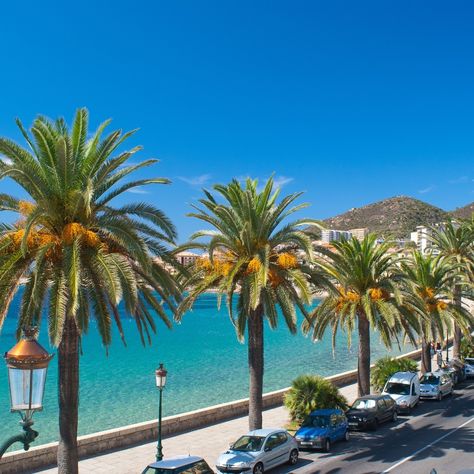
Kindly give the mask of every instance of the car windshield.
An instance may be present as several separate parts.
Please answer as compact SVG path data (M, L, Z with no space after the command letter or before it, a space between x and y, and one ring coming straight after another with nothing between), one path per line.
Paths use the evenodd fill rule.
M466 358L465 361L465 363L469 365L474 366L474 358Z
M265 437L253 436L249 436L245 435L238 439L232 446L232 450L237 451L260 451L262 447Z
M410 393L410 385L408 384L401 383L389 382L386 387L385 390L387 393L392 394L409 395Z
M425 375L420 379L420 383L422 384L426 384L435 385L439 384L439 377L434 375Z
M142 474L174 474L175 470L173 469L167 469L159 468L147 467L143 472Z
M369 399L357 399L352 406L353 409L362 410L367 409L371 409L375 408L376 404L375 400Z
M329 426L329 421L330 421L328 416L315 415L313 416L309 416L304 422L302 426L305 427L316 427L325 428Z

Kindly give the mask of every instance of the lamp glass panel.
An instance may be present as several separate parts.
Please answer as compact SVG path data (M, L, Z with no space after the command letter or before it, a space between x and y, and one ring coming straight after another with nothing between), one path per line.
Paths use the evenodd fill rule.
M166 382L166 376L160 376L156 375L156 386L159 388L163 388L165 386Z
M36 410L41 410L45 382L46 378L47 368L37 369L32 370L30 369L25 370L14 368L9 368L9 378L11 401L11 411Z

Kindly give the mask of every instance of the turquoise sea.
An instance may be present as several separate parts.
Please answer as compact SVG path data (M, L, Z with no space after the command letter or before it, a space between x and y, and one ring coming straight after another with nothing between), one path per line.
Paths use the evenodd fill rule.
M125 348L116 332L107 357L93 321L82 343L83 354L80 360L80 389L79 434L86 434L157 418L158 393L155 387L154 370L161 361L168 370L168 379L164 394L164 415L172 415L248 396L247 346L238 342L224 305L219 311L216 306L216 295L206 294L197 301L193 311L185 315L182 324L175 324L171 331L159 323L158 332L153 338L152 346L143 347L137 333L135 323L123 314L123 321L127 342ZM279 328L273 331L267 326L265 330L265 369L264 384L265 392L287 387L298 374L307 373L328 375L356 368L357 347L348 350L345 333L340 334L337 341L337 349L333 358L330 332L322 340L314 343L300 333L292 336L281 321ZM44 411L34 415L35 427L41 434L35 445L57 440L57 361L55 357L50 365L44 399ZM9 399L6 367L2 361L0 365L0 441L19 430L19 415L9 412ZM0 354L4 353L14 345L19 297L12 304L0 335ZM387 353L375 333L372 338L374 359ZM48 344L46 324L41 329L40 340L44 346L55 352ZM412 349L406 346L402 351Z

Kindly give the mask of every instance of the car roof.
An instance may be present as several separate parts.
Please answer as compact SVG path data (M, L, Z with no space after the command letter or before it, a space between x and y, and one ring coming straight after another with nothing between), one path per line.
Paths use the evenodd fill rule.
M204 458L197 456L184 455L182 456L177 456L170 458L164 459L160 461L154 462L149 464L148 467L154 468L169 469L174 469L182 467L192 463L202 461Z
M357 400L376 400L385 398L386 397L385 393L384 395L371 394L373 395L368 395L362 396L357 398Z
M411 382L412 379L416 377L417 374L413 372L399 372L395 373L390 377L388 381L396 383Z
M269 428L265 429L260 429L251 431L246 435L251 436L258 436L265 437L271 434L281 432L285 432L285 430L280 428Z
M341 414L343 413L342 410L338 409L334 409L330 408L332 409L321 409L315 410L310 413L310 415L317 416L315 415L328 416L334 414Z
M444 373L436 371L432 371L434 372L427 372L422 375L425 376L437 376L439 377L440 375L444 375Z

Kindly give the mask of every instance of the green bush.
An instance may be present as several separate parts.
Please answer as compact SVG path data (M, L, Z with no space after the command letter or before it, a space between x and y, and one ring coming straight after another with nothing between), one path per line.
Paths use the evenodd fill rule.
M312 375L301 375L294 380L291 387L284 400L285 405L289 411L291 420L300 423L315 409L332 408L340 408L344 410L347 408L347 400L340 393L338 388L330 382L321 377Z
M461 359L463 360L467 357L474 357L474 339L471 337L467 338L463 337L461 341L460 352Z
M372 387L375 392L381 392L390 376L397 372L403 372L407 371L412 372L417 372L418 368L417 363L413 360L405 358L401 359L397 359L387 356L377 360L374 367L371 370L371 381Z

